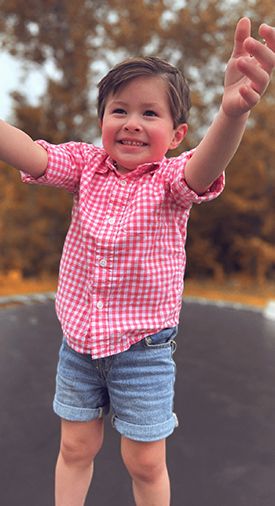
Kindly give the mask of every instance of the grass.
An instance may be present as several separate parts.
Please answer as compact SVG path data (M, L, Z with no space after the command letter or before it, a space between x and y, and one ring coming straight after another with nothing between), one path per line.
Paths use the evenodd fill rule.
M23 279L20 274L16 271L11 271L8 276L0 275L0 297L6 296L26 294L41 292L47 292L56 291L57 285L57 277L51 277L33 278Z
M185 285L184 295L188 296L201 297L209 299L214 299L223 300L231 302L238 302L244 304L254 305L260 307L264 307L270 299L275 299L275 288L274 283L264 283L252 282L252 280L232 279L221 283L215 282L212 280L186 280Z

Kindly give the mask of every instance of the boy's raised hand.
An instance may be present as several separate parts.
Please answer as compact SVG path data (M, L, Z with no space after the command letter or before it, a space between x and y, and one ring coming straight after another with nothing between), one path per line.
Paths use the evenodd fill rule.
M250 36L250 21L246 18L242 18L238 23L235 34L235 40L233 52L228 64L225 75L225 86L222 104L223 111L229 116L236 117L248 112L253 106L257 104L265 91L270 81L275 65L275 29L263 23L259 29L259 35L264 39L265 43L259 42Z

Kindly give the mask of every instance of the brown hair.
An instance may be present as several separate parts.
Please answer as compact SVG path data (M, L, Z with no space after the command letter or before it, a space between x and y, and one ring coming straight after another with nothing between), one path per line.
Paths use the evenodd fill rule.
M187 81L181 72L175 67L160 58L149 56L151 57L137 57L128 59L118 64L112 69L107 74L98 84L99 93L98 94L98 116L101 122L103 118L107 99L110 93L115 94L119 88L131 80L138 77L145 76L155 77L158 76L164 79L167 83L167 89L168 97L171 113L174 123L174 128L187 121L188 114L191 104L189 87Z

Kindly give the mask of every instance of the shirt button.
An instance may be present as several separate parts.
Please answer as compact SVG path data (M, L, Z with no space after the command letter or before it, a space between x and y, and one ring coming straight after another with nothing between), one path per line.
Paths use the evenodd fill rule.
M103 260L99 260L101 261L99 262L101 267L106 267L107 265L107 261L105 259L101 259Z
M108 223L110 224L114 224L115 222L115 218L109 218Z
M97 304L97 308L100 309L104 308L103 307L103 302L101 301L100 300Z
M121 181L120 179L120 185L122 186L126 186L127 184L126 180L122 179Z

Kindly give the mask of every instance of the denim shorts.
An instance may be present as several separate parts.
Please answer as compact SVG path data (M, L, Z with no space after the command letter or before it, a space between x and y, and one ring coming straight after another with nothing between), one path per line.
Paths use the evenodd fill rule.
M92 359L91 355L79 353L70 348L64 338L60 351L56 382L56 392L54 400L54 412L62 418L72 421L88 421L108 415L111 406L113 412L112 423L119 433L126 437L134 440L147 442L159 440L165 438L172 433L177 425L177 417L173 412L174 388L176 368L172 356L175 349L175 343L174 339L177 333L177 327L173 327L161 331L144 339L133 345L126 351L112 356L99 359Z

